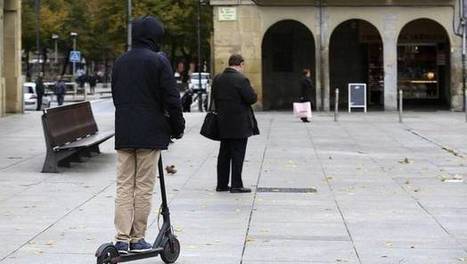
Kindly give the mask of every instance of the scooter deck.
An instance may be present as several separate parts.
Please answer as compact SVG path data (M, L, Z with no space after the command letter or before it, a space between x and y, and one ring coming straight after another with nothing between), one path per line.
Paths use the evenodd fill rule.
M118 262L126 262L135 260L148 258L153 257L155 257L164 250L163 249L162 247L159 248L155 248L149 251L136 253L130 252L126 254L122 254L117 258L118 260Z

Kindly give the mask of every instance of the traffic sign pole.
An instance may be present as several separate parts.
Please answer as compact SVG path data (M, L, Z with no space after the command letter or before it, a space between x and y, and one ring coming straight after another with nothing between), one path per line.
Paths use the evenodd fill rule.
M75 78L76 74L76 63L77 62L73 61L73 78ZM76 37L74 37L73 40L73 50L75 53L76 49Z

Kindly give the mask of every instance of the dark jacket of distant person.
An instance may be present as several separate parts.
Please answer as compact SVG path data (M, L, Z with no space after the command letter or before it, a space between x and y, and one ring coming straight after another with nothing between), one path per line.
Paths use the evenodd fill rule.
M45 87L42 76L39 76L36 81L35 83L36 85L36 94L39 96L43 96L45 91Z
M170 63L165 56L159 53L160 45L164 31L162 23L152 17L143 17L134 20L132 24L132 49L118 58L114 65L112 75L112 92L115 109L115 149L129 149L167 149L170 137L183 134L185 123L182 113L180 98Z
M219 134L221 139L232 139L247 138L253 135L259 134L257 123L251 107L257 100L257 96L245 75L232 68L228 67L222 74L217 75L213 81L213 85L212 89L214 94L214 107L218 115Z
M313 86L311 78L309 77L304 76L301 82L301 100L304 101L310 101L310 96L309 96L312 92Z
M54 93L57 95L64 95L66 92L66 85L64 80L60 78L61 79L58 79L55 85Z

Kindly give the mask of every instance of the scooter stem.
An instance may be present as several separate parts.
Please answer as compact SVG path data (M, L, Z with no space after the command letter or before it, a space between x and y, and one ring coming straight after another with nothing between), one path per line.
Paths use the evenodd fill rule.
M162 217L163 215L164 224L168 224L170 227L170 219L169 214L170 216L167 200L167 199L164 176L164 171L162 159L162 155L160 155L158 163L159 178L160 182L161 194L162 201L161 210Z

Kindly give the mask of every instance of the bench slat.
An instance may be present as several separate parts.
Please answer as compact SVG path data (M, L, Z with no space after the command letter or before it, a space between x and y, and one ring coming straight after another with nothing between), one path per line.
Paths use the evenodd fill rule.
M55 150L62 150L78 148L85 148L90 147L94 145L99 144L110 138L114 136L114 131L104 131L102 132L97 132L97 133L85 138L83 138L79 140L66 145L65 145L55 148Z

